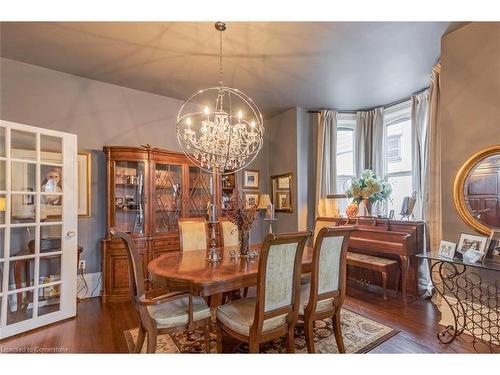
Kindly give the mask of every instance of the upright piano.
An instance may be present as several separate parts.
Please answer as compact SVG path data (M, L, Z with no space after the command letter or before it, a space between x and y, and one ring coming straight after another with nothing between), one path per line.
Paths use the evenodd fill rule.
M401 289L405 302L407 294L418 296L418 263L415 255L422 252L424 248L424 221L392 220L374 217L355 217L350 219L342 218L318 218L318 220L332 221L335 226L350 225L357 225L358 230L352 233L349 242L348 251L394 259L400 261L401 271ZM380 274L368 270L354 269L348 269L349 277L365 280L376 285L382 285ZM394 278L389 280L389 287L394 286L396 281Z

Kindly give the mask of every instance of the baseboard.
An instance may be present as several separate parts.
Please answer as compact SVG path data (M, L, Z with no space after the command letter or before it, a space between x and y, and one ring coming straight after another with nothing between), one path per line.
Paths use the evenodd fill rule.
M445 327L450 325L454 327L454 321L452 312L450 308L447 303L443 300L440 304L439 309L441 313L441 319L439 324ZM489 311L483 305L479 304L474 304L473 306L476 311ZM498 308L496 312L490 313L490 319L494 320L498 319L498 315L500 315L500 311ZM457 298L446 296L452 305L457 303ZM489 323L486 321L482 322L482 326L486 329ZM470 331L466 330L465 329L464 333L470 336L472 336ZM479 336L480 327L476 327L476 334ZM489 335L485 335L485 340L489 340ZM496 340L496 344L500 344L500 342ZM470 323L470 317L468 317L469 321ZM495 340L492 341L495 343Z
M77 296L80 299L90 298L99 296L101 294L102 282L102 275L100 271L95 273L89 273L81 275L81 274L78 275L77 290L78 291ZM86 281L87 286L84 285Z

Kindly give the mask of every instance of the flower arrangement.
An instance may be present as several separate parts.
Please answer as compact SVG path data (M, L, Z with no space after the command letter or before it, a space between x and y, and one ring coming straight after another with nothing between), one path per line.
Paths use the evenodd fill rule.
M378 179L372 170L367 169L362 172L360 179L352 179L349 187L346 192L346 196L349 198L353 198L353 202L359 205L359 203L364 202L369 214L371 214L371 204L372 204L378 201L384 201L391 198L392 188L388 182Z
M237 226L239 232L240 246L240 255L245 256L248 254L249 248L249 233L252 225L257 213L257 205L251 205L250 208L246 208L246 202L241 196L238 190L235 189L232 194L225 210L228 218L231 222Z

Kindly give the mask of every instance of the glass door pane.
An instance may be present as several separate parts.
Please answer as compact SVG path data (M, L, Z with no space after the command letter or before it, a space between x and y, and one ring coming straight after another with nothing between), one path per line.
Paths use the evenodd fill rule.
M187 200L188 217L205 217L207 210L207 204L211 201L214 187L213 175L210 173L202 170L195 166L189 166L189 192Z
M145 162L125 161L117 161L115 164L115 186L114 190L115 204L115 213L114 224L117 229L124 232L135 233L144 233L144 198L145 166Z
M155 229L157 233L173 231L177 231L177 222L182 214L182 166L170 164L156 164L155 175L155 209L154 213L155 217Z

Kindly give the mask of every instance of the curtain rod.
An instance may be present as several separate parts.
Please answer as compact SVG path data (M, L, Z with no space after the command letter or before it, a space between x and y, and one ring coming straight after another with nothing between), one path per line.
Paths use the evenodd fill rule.
M384 109L400 104L411 99L412 96L417 95L423 92L429 88L427 87L425 88L420 90L416 92L415 92L409 96L399 100L390 103L383 106ZM338 113L355 114L359 111L367 110L371 110L369 109L362 109L360 110L351 110L343 111L341 110L337 111ZM318 110L308 110L307 113L319 113L322 111ZM370 108L373 109L375 108Z

